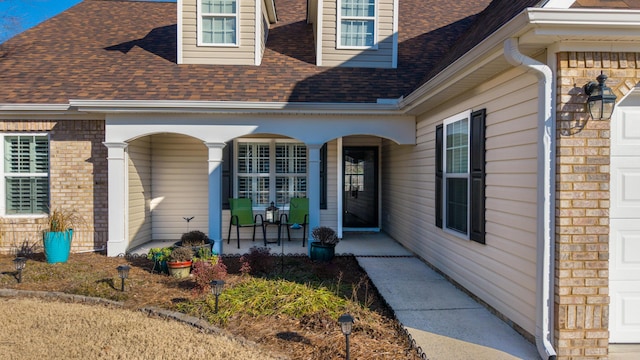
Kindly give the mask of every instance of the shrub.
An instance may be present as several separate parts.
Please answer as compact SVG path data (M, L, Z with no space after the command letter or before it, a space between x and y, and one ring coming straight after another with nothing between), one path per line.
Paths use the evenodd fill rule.
M173 262L181 262L188 261L192 260L194 254L192 249L187 247L178 247L172 251L169 257L168 261Z
M197 246L204 245L209 243L209 239L206 234L201 231L195 230L185 233L181 237L181 246Z
M197 286L200 291L204 292L208 290L210 286L210 281L218 279L224 279L227 275L227 269L223 262L219 261L219 257L214 257L216 258L209 261L197 261L193 264L193 268L192 273Z
M242 262L241 271L243 273L252 273L250 274L268 273L272 263L272 258L270 255L270 248L264 247L255 247L255 246L250 249L248 254L243 255L240 259L241 264Z
M336 245L339 241L339 237L338 239L336 232L332 228L324 226L320 226L322 227L317 227L312 230L312 235L313 239L323 245Z

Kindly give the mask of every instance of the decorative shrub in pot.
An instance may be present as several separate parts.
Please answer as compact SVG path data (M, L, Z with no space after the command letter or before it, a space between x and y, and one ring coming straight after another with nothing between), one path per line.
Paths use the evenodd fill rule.
M198 230L194 230L189 232L182 234L180 241L175 244L176 247L190 247L194 253L197 253L200 249L207 248L211 250L212 246L211 241L206 234Z
M168 260L173 248L171 247L164 247L162 248L151 248L147 255L147 259L154 261L154 265L152 271L157 271L161 273L169 274L167 264L167 260Z
M47 219L47 230L43 230L43 245L46 259L48 263L63 263L67 261L69 256L73 234L73 228L81 222L82 218L73 210L52 209Z
M192 259L194 254L190 247L176 247L171 253L167 261L167 265L170 275L176 278L183 278L188 277L190 272L192 263Z
M313 240L310 244L310 256L312 260L325 261L330 261L335 255L335 247L339 240L336 233L332 228L324 226L313 228L311 236Z

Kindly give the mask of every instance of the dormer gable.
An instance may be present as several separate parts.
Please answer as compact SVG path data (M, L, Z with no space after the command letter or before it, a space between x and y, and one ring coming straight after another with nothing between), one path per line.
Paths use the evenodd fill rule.
M308 0L308 6L307 21L313 24L316 49L316 65L321 66L365 67L378 68L396 68L398 53L398 16L399 0Z
M177 0L178 43L178 64L240 65L260 65L264 51L270 24L277 22L274 0Z

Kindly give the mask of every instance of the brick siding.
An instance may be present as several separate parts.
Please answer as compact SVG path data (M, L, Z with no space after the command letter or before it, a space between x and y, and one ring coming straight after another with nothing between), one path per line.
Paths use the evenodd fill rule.
M13 121L0 121L0 132L9 132L14 133L45 132L50 134L50 207L74 210L83 218L83 224L74 230L74 235L71 252L98 249L106 246L108 225L107 166L107 150L103 143L105 136L105 128L104 121L96 120L32 121L17 120ZM12 253L22 246L32 247L37 251L42 251L41 232L44 228L45 218L4 217L0 221L0 253Z
M614 90L619 100L637 84L640 78L640 53L565 52L558 54L557 119L558 134L556 176L556 240L555 339L559 359L603 359L608 357L609 267L609 205L610 121L588 121L585 104L586 98L582 88L588 81L594 81L602 70L609 78L605 84Z

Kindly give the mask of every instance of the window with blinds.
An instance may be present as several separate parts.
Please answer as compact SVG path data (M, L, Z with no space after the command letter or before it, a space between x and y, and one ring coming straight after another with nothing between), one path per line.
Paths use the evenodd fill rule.
M292 197L307 197L307 149L304 144L284 141L263 141L255 142L238 140L236 162L237 197L251 198L254 206L268 206L272 200L279 206L287 205Z
M6 206L6 214L29 214L44 213L48 212L49 196L49 142L47 136L4 136L4 171Z

